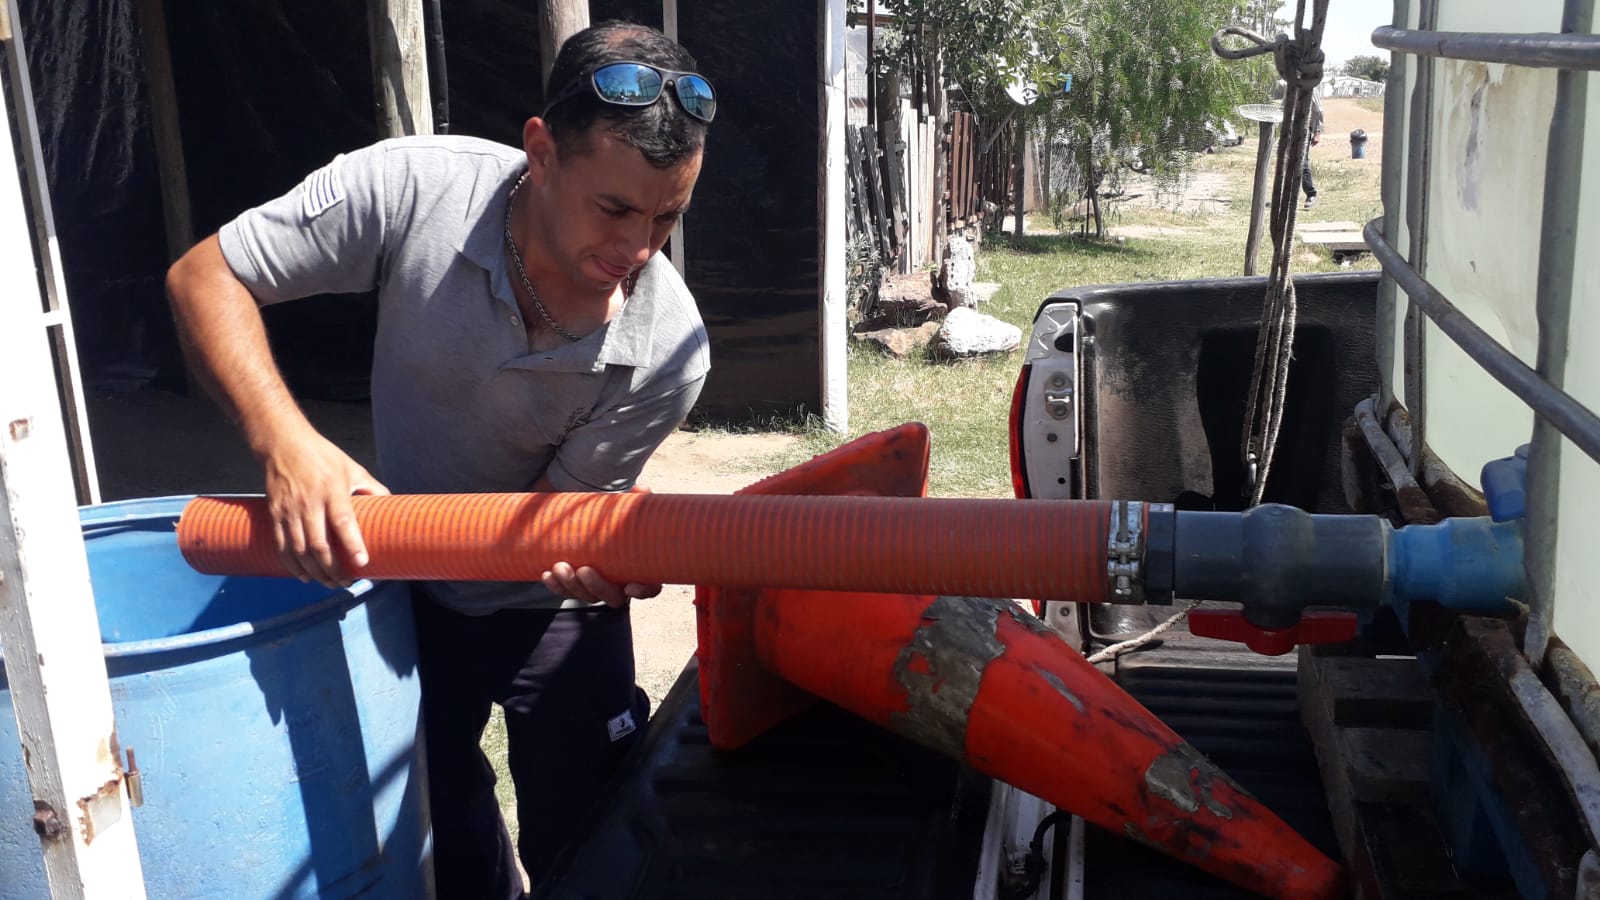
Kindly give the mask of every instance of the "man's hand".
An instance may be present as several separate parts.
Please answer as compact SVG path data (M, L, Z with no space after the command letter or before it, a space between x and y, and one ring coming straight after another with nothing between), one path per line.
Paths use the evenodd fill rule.
M352 571L364 567L369 559L352 507L351 495L387 495L389 490L339 448L316 432L309 431L274 447L265 460L266 487L280 558L290 575L330 587L347 586L353 581Z
M584 566L575 568L566 561L553 563L552 569L543 573L541 582L553 593L560 597L576 599L588 603L603 603L612 608L626 608L632 599L653 598L661 593L664 585L640 583L619 584L608 580L592 567ZM531 489L537 492L552 492L556 490L547 475L541 475ZM628 493L650 493L648 488L636 485L629 489Z
M590 603L603 603L612 608L624 608L634 599L642 599L657 596L663 589L662 584L629 583L625 585L615 583L608 580L592 567L584 566L575 569L568 562L557 562L542 577L543 584L553 593L560 597L571 598Z

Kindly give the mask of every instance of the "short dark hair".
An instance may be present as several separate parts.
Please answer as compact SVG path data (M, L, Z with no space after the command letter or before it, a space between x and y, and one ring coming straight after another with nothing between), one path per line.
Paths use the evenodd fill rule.
M605 103L591 91L581 91L546 111L545 120L553 135L559 155L588 153L593 127L604 127L610 135L639 150L652 167L668 169L704 148L706 125L686 114L673 98L666 97L647 107L622 107ZM629 22L605 21L578 32L564 42L553 65L545 95L546 102L580 79L588 77L593 68L610 61L627 60L684 72L697 72L697 63L683 47L656 29Z

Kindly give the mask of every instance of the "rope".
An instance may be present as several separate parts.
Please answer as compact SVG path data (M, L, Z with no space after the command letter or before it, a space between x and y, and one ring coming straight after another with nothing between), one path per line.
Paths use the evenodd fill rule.
M1315 0L1310 28L1305 25L1306 0L1297 0L1294 38L1282 33L1274 42L1244 28L1226 27L1212 35L1213 51L1222 58L1236 60L1272 53L1277 71L1287 87L1284 99L1285 118L1276 149L1277 163L1272 197L1270 230L1274 248L1241 437L1241 461L1245 467L1250 506L1261 503L1282 424L1297 316L1297 299L1292 275L1293 231L1297 216L1296 191L1306 157L1313 91L1323 78L1324 54L1321 47L1329 0ZM1230 35L1245 38L1251 45L1237 50L1223 45L1222 37Z
M1315 0L1311 28L1304 26L1306 0L1298 0L1295 21L1296 37L1281 34L1274 42L1236 25L1218 30L1211 39L1212 50L1222 59L1239 60L1272 53L1277 71L1287 86L1284 100L1285 126L1279 133L1270 227L1274 250L1250 385L1241 445L1251 506L1261 503L1282 424L1297 316L1297 300L1291 270L1293 245L1292 238L1298 204L1294 202L1307 150L1312 94L1323 77L1324 54L1321 47L1329 0ZM1103 662L1148 644L1183 621L1198 602L1190 601L1182 609L1145 634L1107 647L1087 657L1090 664ZM1251 44L1239 50L1222 45L1223 36L1242 36Z
M1154 641L1162 634L1174 627L1185 618L1191 609L1198 605L1199 601L1188 601L1182 609L1149 631L1134 638L1111 645L1087 657L1089 663L1096 664L1114 659L1124 653L1141 647Z

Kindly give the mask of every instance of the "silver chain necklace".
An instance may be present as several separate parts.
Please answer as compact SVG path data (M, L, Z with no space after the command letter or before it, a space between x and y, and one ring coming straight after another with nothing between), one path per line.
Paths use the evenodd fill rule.
M528 176L525 171L514 184L508 198L504 232L505 242L521 281L532 303L534 309L548 326L559 336L570 342L578 342L583 338L567 330L557 323L545 308L527 275L522 257L513 239L511 225L516 193Z

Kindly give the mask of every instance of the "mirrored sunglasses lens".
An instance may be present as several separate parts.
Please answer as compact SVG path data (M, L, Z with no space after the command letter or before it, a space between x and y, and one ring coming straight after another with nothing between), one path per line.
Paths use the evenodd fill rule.
M642 65L623 63L603 67L595 71L593 78L596 89L606 101L624 105L647 105L655 101L660 95L663 83L661 75L655 71Z
M692 115L707 122L711 121L716 111L716 101L710 83L702 77L695 75L687 75L676 78L675 85L677 94L685 110Z

